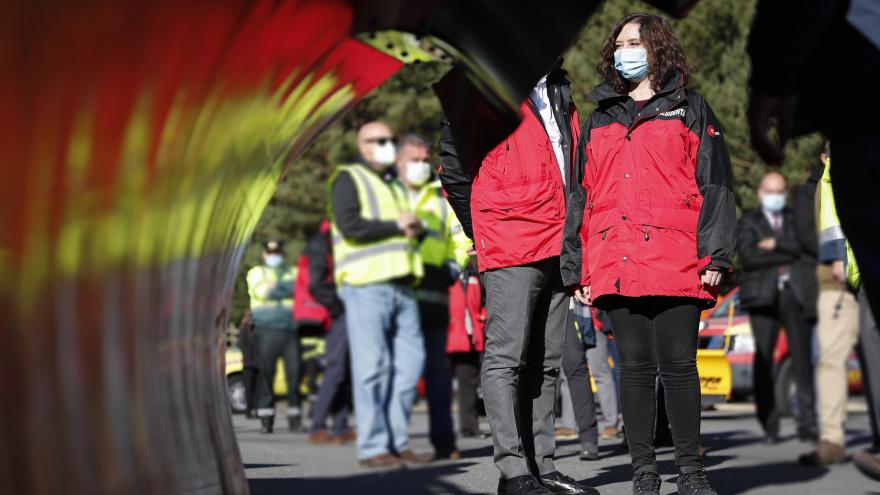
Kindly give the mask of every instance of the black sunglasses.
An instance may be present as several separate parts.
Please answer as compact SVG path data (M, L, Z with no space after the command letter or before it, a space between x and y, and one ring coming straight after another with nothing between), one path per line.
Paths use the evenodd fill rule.
M383 146L388 143L394 141L394 137L380 137L376 138L369 138L365 140L368 143L377 143L381 146Z

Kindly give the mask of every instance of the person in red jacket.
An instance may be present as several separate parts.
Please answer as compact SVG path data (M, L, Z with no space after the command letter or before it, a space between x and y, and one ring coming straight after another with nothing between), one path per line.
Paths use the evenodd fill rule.
M666 391L666 403L675 442L676 462L681 473L677 482L680 495L713 495L700 460L700 385L696 365L697 333L701 309L713 305L721 277L730 271L735 249L736 218L730 164L721 126L703 97L685 87L691 70L682 47L666 21L655 15L633 14L618 22L602 48L599 68L604 80L590 95L599 105L586 121L577 148L578 158L572 182L578 185L569 200L562 264L564 283L577 288L575 295L580 301L608 311L621 362L621 407L634 469L634 494L658 494L660 484L654 452L653 437L656 419L655 376L658 368Z
M300 257L298 275L294 291L295 306L293 316L300 328L318 327L327 332L325 343L324 372L312 410L312 422L309 440L310 444L344 444L356 441L356 433L349 428L348 422L351 410L351 373L349 363L349 349L343 303L337 292L333 274L333 261L330 222L325 219L321 224L317 233L311 236ZM327 416L332 416L333 423L332 431L326 430Z
M473 257L461 273L457 282L452 284L449 289L449 319L446 351L457 385L457 394L460 436L467 438L485 438L489 436L480 430L477 403L477 388L479 384L479 374L481 359L485 345L485 324L487 315L484 301L485 297L479 279L475 261Z
M523 119L518 128L486 155L478 168L460 162L451 136L455 122L444 122L441 127L440 159L442 166L440 177L452 206L466 233L473 239L486 293L488 314L485 352L481 374L481 382L488 419L493 433L495 465L501 470L498 494L598 493L559 473L554 466L555 436L553 409L570 297L562 283L559 266L567 197L579 128L576 108L570 96L570 85L560 61L540 80L520 107Z

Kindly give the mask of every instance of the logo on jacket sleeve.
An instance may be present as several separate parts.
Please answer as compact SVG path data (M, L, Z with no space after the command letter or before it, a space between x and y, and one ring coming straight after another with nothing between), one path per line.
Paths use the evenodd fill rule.
M710 123L707 127L707 134L710 136L720 136L721 134L720 130L718 130L711 124Z

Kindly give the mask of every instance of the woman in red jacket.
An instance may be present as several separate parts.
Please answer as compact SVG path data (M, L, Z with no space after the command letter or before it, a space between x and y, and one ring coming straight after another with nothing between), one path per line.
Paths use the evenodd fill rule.
M603 46L599 68L604 80L590 95L599 105L581 129L575 180L582 186L571 192L564 236L561 266L564 283L577 288L575 295L580 301L608 311L621 360L621 404L634 471L634 494L658 494L660 484L652 442L656 417L655 379L658 368L666 391L666 403L675 443L676 462L679 468L678 490L681 495L713 495L699 457L700 387L696 364L697 336L700 310L713 305L721 276L730 271L734 252L736 220L729 157L718 121L702 97L685 86L691 71L682 47L666 21L655 15L633 14L618 22Z

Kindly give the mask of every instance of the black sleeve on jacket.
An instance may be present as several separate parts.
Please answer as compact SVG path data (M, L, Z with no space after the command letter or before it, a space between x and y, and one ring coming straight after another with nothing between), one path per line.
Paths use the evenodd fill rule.
M770 251L756 247L763 238L757 230L757 225L760 220L757 216L762 214L753 210L744 214L740 219L737 243L737 248L744 271L754 271L786 265L793 263L796 259L795 255L778 250Z
M332 186L332 209L335 222L339 230L345 238L359 242L373 242L378 241L401 234L396 222L390 221L369 220L361 217L361 208L356 187L353 180L347 172L343 171L338 174Z
M328 257L332 257L332 248L330 243L329 234L319 233L310 240L305 249L308 255L309 285L309 291L317 302L326 308L334 319L343 313L343 305L336 290L331 269L328 263Z
M813 258L818 258L818 240L816 220L815 201L816 184L812 182L807 182L798 186L794 192L792 202L794 230L799 245L800 251Z
M711 262L707 267L716 268L724 271L732 269L732 261L735 254L737 225L735 199L732 188L732 175L729 154L725 143L721 125L709 106L701 96L691 93L689 95L690 105L697 110L696 126L695 132L701 138L696 159L696 181L703 200L699 216L697 234L697 258L711 257Z
M580 287L582 280L583 248L581 238L581 231L583 227L583 218L588 199L588 193L584 185L585 171L587 160L587 147L589 143L593 119L593 114L591 113L581 128L580 135L576 150L576 158L571 174L570 189L563 235L560 267L563 284L567 287Z
M474 175L468 173L459 159L455 146L451 128L448 120L444 118L441 122L439 154L439 159L441 166L439 177L447 196L447 200L455 213L465 233L469 238L473 240L473 230L470 203Z

